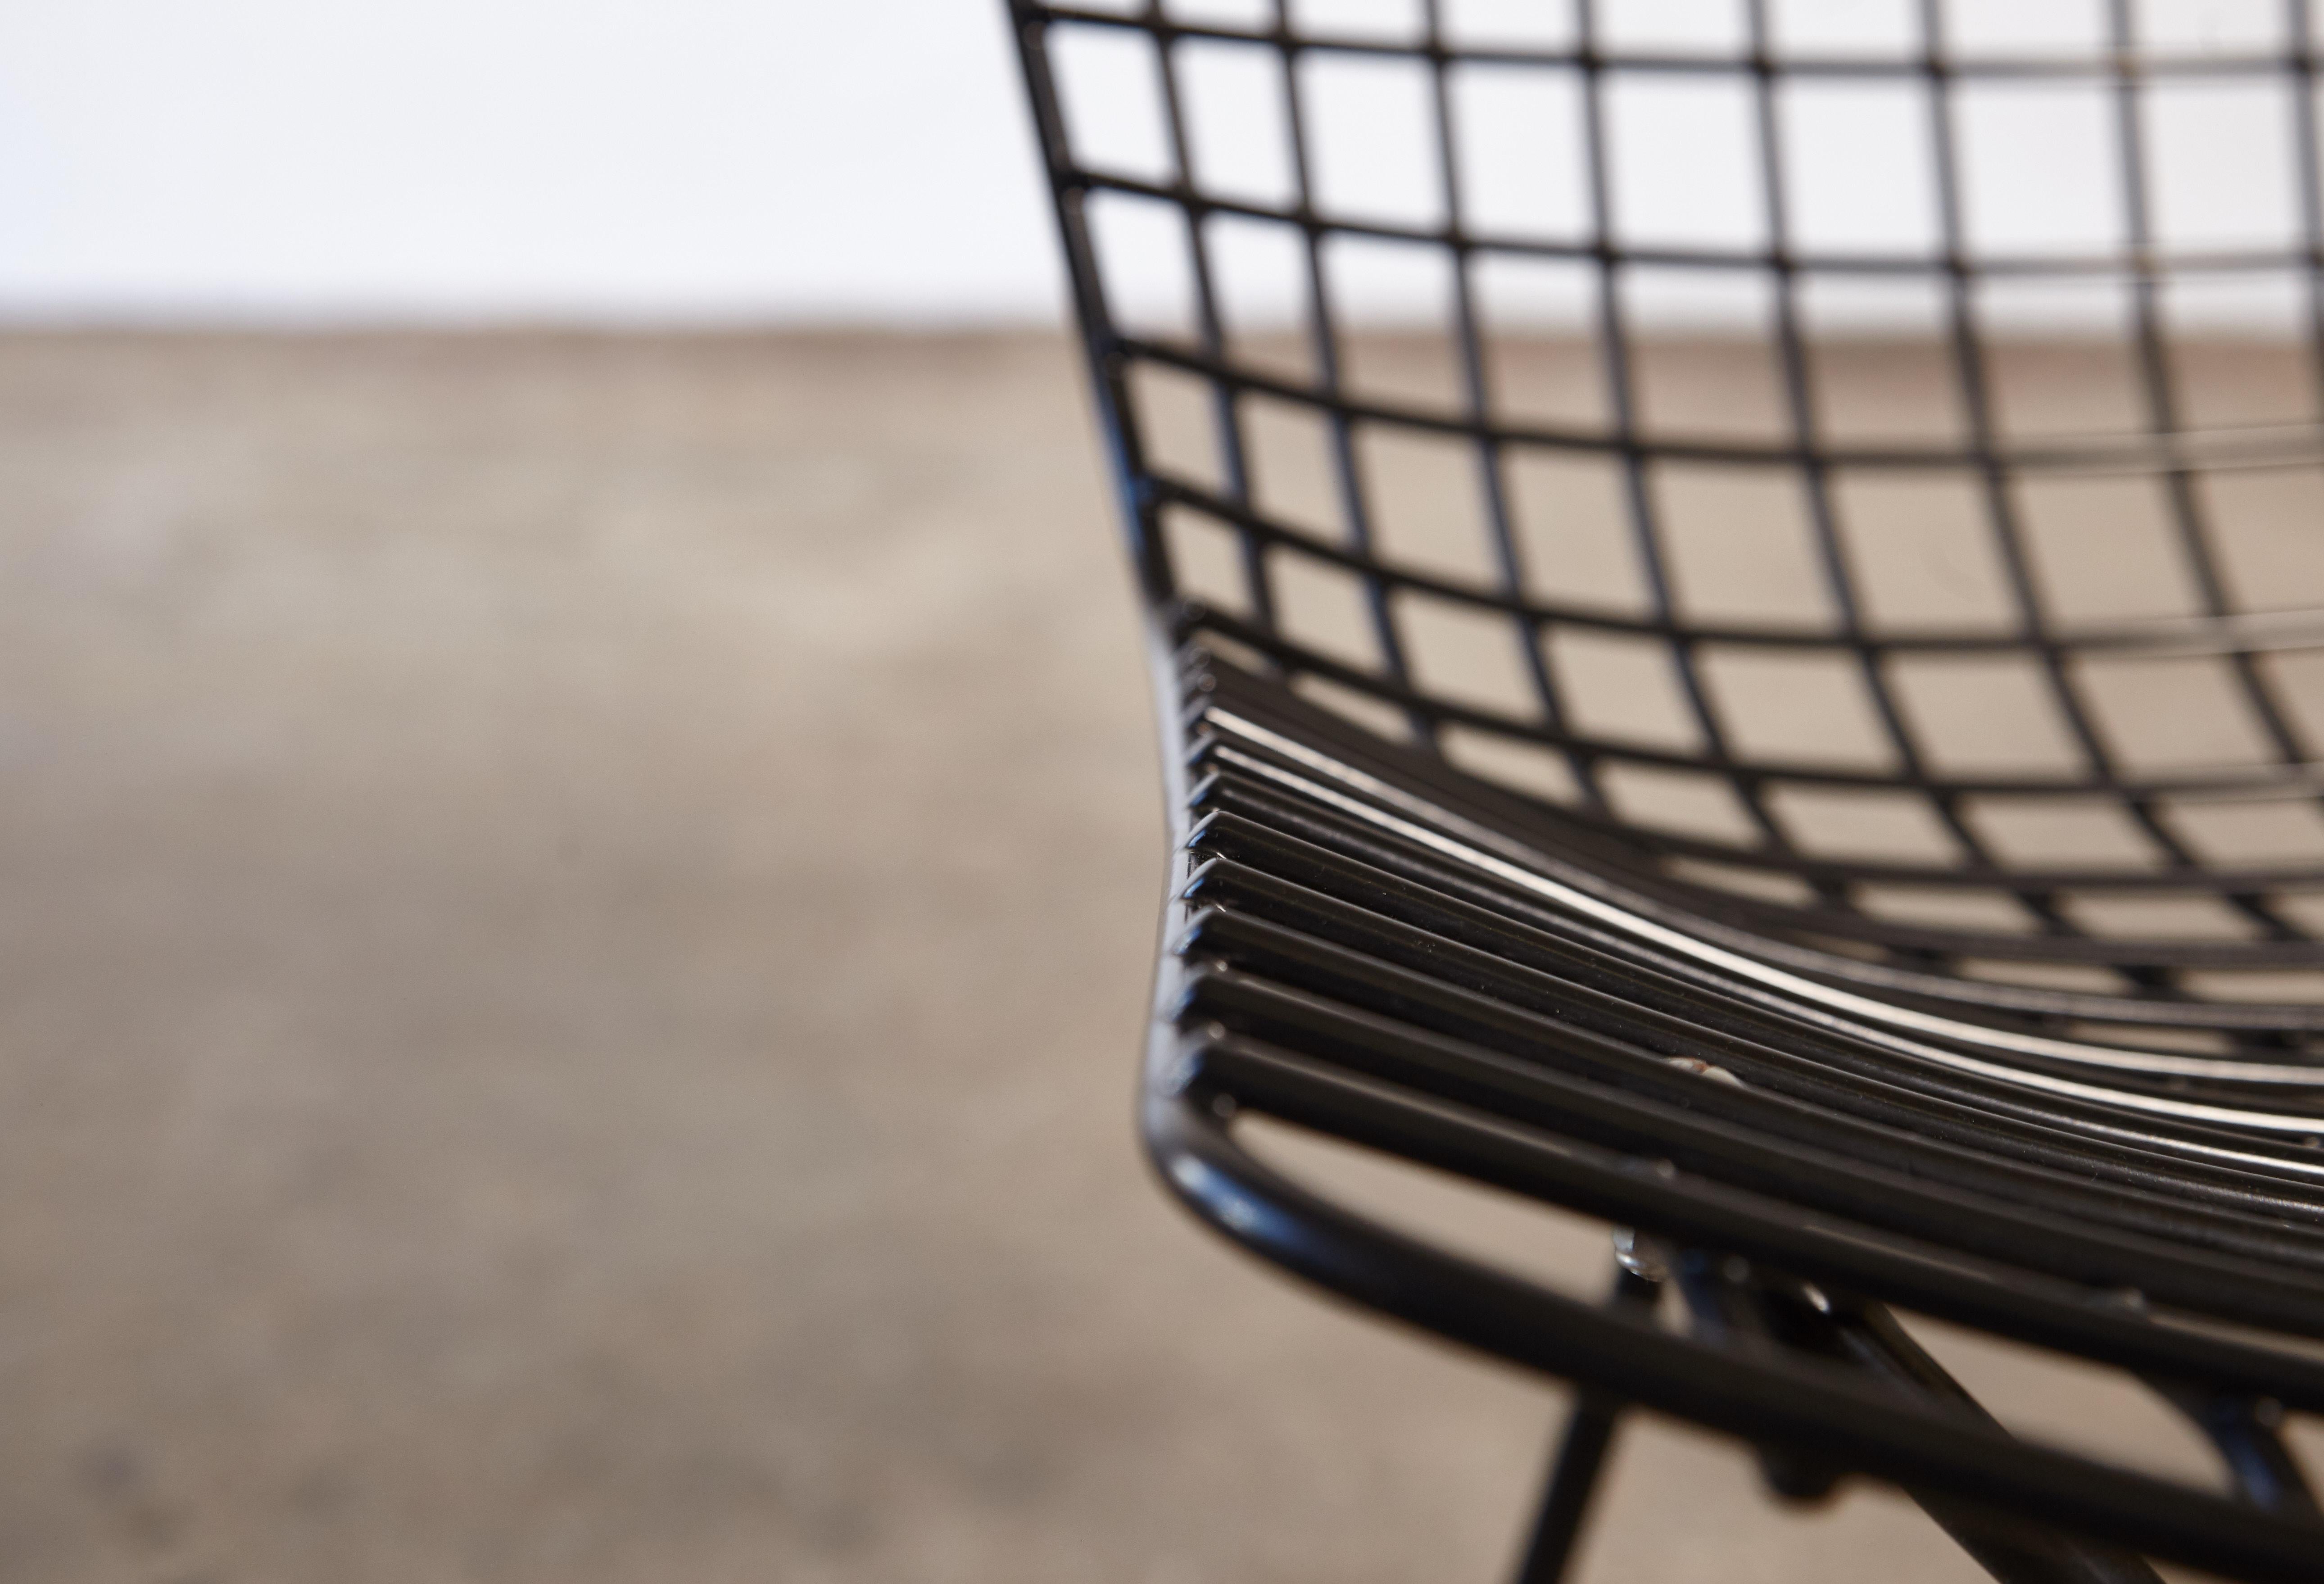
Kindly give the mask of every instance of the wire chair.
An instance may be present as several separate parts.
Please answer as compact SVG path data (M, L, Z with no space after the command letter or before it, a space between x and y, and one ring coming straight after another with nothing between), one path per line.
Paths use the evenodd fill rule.
M1222 1234L1334 1294L1580 1387L1518 1573L1538 1582L1563 1572L1619 1413L1637 1404L1744 1440L1778 1492L1812 1500L1853 1473L1896 1485L2002 1579L2153 1579L2150 1557L2255 1580L2324 1575L2324 1524L2286 1432L2324 1407L2324 199L2310 7L1971 6L1315 5L1229 0L1087 10L1015 0L1010 9L1155 655L1176 850L1140 1116L1164 1183ZM1615 1229L1615 1283L1603 1302L1550 1288L1350 1209L1248 1148L1259 1116L1594 1218ZM2107 1366L2161 1394L2216 1450L2215 1479L2169 1477L2006 1431L1930 1355L1895 1309Z

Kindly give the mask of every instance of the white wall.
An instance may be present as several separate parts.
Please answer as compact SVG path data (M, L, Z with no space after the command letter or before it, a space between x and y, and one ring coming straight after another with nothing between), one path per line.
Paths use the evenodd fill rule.
M0 316L30 317L848 319L927 320L1048 318L1059 299L1052 236L998 0L10 0L0 7Z
M934 323L1047 320L1061 299L1054 245L999 0L7 0L0 5L0 319L822 320ZM2104 245L2117 225L2104 95L1990 89L1968 134L1972 227L1987 245ZM1634 231L1749 241L1757 222L1746 100L1733 79L1699 93L1665 78L1624 81L1609 93L1621 215ZM1794 199L1807 243L1927 252L1930 207L1914 113L1844 87L1795 103ZM2168 236L2194 246L2264 240L2292 227L2287 100L2209 104L2200 81L2156 107L2156 218ZM1427 181L1413 92L1359 62L1319 60L1318 116L1342 109L1323 182L1388 190ZM1493 106L1480 75L1477 114L1515 119L1509 147L1545 152L1478 175L1526 202L1578 210L1580 181L1556 104ZM2098 0L1955 0L1965 48L2087 47L2099 27ZM1906 0L1773 0L1786 46L1908 50L1913 24ZM2268 48L2283 10L2278 0L2141 0L2143 24L2177 47ZM1097 148L1138 162L1153 77L1120 37L1088 50L1099 91L1079 97ZM1613 44L1733 46L1736 0L1646 0L1606 7ZM1554 0L1444 0L1453 28L1559 30ZM1277 111L1228 100L1211 156L1259 155L1280 141ZM1167 307L1178 249L1148 241L1124 254L1120 296ZM1442 293L1423 275L1390 271L1354 296L1375 314L1425 311ZM1405 0L1305 0L1302 10L1397 11ZM2282 303L2217 308L2229 319L2290 312ZM1178 0L1207 11L1251 9L1254 0Z

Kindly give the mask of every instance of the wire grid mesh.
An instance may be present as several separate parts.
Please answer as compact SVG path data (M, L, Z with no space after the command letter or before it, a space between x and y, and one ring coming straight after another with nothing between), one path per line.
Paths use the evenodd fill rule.
M2324 190L2318 149L2317 24L2305 0L2243 7L1893 5L1514 6L1180 2L1111 11L1019 5L1037 57L1036 102L1149 599L1321 702L1538 799L1706 913L1945 979L2140 997L2192 1049L2307 1045L2317 1024L2324 874Z

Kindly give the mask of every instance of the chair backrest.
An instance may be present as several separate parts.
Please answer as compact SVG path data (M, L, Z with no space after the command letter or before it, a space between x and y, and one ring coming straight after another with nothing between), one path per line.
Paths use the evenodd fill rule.
M2003 1023L2203 1053L2307 1051L2324 1026L2324 227L2312 19L2304 0L2236 11L2108 5L1549 5L1173 0L1167 5L1018 8L1042 141L1145 592L1157 615L1351 718L1532 799L1644 889L1833 976Z

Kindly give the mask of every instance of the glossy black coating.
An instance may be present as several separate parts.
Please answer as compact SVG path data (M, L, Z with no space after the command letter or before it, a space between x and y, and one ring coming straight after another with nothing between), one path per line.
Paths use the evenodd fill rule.
M1175 848L1140 1115L1147 1147L1170 1191L1224 1236L1321 1288L1423 1330L1582 1386L1519 1574L1536 1584L1563 1570L1622 1403L1685 1418L1751 1443L1779 1493L1811 1502L1852 1474L1895 1482L1998 1579L2150 1580L2149 1556L2258 1580L2324 1576L2324 1519L2280 1427L2286 1413L2324 1413L2323 952L2296 901L2324 887L2324 866L2280 857L2209 862L2177 829L2179 810L2228 799L2314 803L2324 774L2271 658L2324 647L2324 613L2239 609L2218 571L2211 477L2324 459L2324 434L2193 428L2174 384L2163 293L2188 275L2289 273L2310 293L2319 384L2324 377L2324 240L2310 48L2180 57L2139 47L2127 4L2112 5L2108 50L2042 56L1959 55L1937 0L1921 5L1922 50L1907 58L1785 57L1757 3L1741 58L1607 49L1587 0L1571 50L1482 49L1449 38L1433 5L1409 42L1314 32L1277 5L1262 27L1012 1L1010 9L1148 627ZM1692 617L1658 574L1645 615L1594 607L1522 564L1506 469L1526 452L1606 456L1625 469L1640 560L1665 556L1647 471L1675 459L1777 470L1804 490L1837 624ZM1554 1292L1384 1227L1290 1181L1237 1141L1256 1114L1602 1219L1645 1248L1605 1305ZM2111 95L2126 230L2120 251L2084 257L1978 252L1963 223L1955 106L1964 88L2029 80L2097 83ZM1911 80L1930 107L1940 248L1920 260L1815 253L1794 245L1775 123L1776 86L1798 79ZM1768 242L1758 248L1657 250L1620 242L1608 209L1604 83L1622 73L1742 80L1754 97ZM2303 192L2299 247L2172 253L2153 227L2141 97L2155 81L2211 78L2292 82ZM2120 1369L2181 1411L2218 1452L2219 1488L2200 1488L2013 1437L1967 1396L1888 1311L1891 1305ZM1653 431L1639 422L1620 280L1641 265L1723 272L1770 288L1786 438L1750 442ZM1941 287L1963 428L1953 443L1843 443L1819 428L1801 283L1849 275L1914 277ZM1865 605L1831 506L1835 477L1873 473L1970 477L2009 579L2015 625L1983 632L1880 623ZM1977 293L2000 280L2102 281L2130 306L2136 431L2029 442L1997 421ZM1464 219L1445 81L1477 64L1565 73L1579 85L1594 232L1571 243L1494 235ZM2096 471L2158 479L2203 609L2171 619L2068 620L2043 597L2015 502L2024 481ZM1447 222L1431 230L1329 213L1314 198L1300 62L1323 54L1416 61L1432 77ZM1609 416L1598 426L1524 421L1497 404L1471 272L1489 255L1563 258L1592 272ZM1447 406L1391 401L1352 389L1323 252L1343 236L1398 240L1449 256L1463 389ZM1910 656L2002 656L2036 666L2077 755L2055 771L1969 772L1933 760L1895 699L1889 665ZM1739 747L1697 664L1709 647L1842 657L1859 672L1892 750L1878 768L1757 755ZM2218 660L2270 749L2264 764L2128 764L2094 721L2080 667L2097 658ZM1494 578L1471 581L1397 561L1377 542L1359 442L1375 432L1436 435L1473 448ZM1244 49L1279 66L1296 197L1280 209L1205 190L1191 154L1177 57L1190 42ZM1179 175L1161 182L1084 163L1062 111L1048 45L1070 30L1146 40ZM1311 380L1246 358L1220 314L1208 227L1222 217L1284 225L1305 246ZM1576 722L1545 640L1568 630L1658 644L1696 714L1698 747L1652 746ZM1087 208L1110 192L1182 215L1199 314L1186 340L1129 333L1109 305ZM1537 707L1517 712L1432 689L1414 669L1399 612L1424 597L1505 623ZM1333 437L1338 533L1270 514L1253 487L1245 408L1261 396L1315 414ZM1954 838L1958 859L1812 851L1776 811L1794 788L1909 796ZM2112 807L2146 845L2121 861L2005 855L1979 832L1982 798ZM1622 766L1715 777L1751 816L1749 837L1722 841L1627 820L1605 784ZM1221 477L1189 478L1150 459L1130 376L1144 366L1196 375L1212 404ZM1273 570L1291 556L1359 578L1374 646L1369 662L1314 647L1281 619ZM1446 757L1452 727L1554 751L1576 790L1555 802L1478 779ZM2246 922L2240 935L2184 938L2089 928L2077 898L2208 898ZM1869 905L1878 886L1899 885L2009 896L2041 927L2015 931L1904 921ZM1170 523L1189 513L1232 536L1246 584L1233 610L1190 597L1180 585ZM1702 863L1796 881L1796 901L1702 880ZM1316 701L1319 683L1381 712L1379 729ZM2073 969L2080 979L2043 984L1995 964Z

